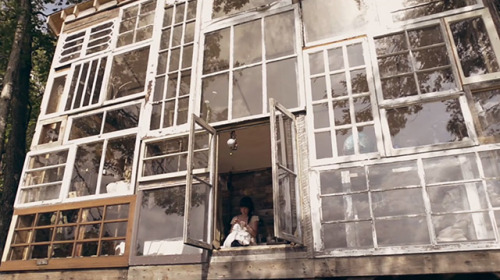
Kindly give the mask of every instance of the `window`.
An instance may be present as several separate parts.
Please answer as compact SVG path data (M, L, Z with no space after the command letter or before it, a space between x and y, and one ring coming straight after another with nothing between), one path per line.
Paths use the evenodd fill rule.
M431 146L436 144L455 143L450 146L465 145L471 145L471 138L475 137L474 131L470 131L471 123L465 102L465 98L455 74L455 68L448 53L447 42L443 35L442 26L437 24L413 28L400 32L374 38L380 78L380 90L379 94L383 124L384 134L390 135L390 141L385 142L386 152L393 153L399 153L403 148Z
M140 4L134 5L123 9L122 12L118 38L117 47L121 47L127 45L143 41L152 38L154 20L156 5L156 1L149 0L151 1L145 1Z
M500 55L500 40L496 32L495 26L488 12L485 10L467 14L463 14L446 18L447 26L454 42L454 48L455 54L460 62L459 69L465 83L469 83L500 78L500 68L498 59Z
M147 71L149 53L150 47L143 47L124 53L116 54L113 58L111 70L107 88L107 100L113 100L122 97L129 96L134 94L143 92L145 88L145 83Z
M68 69L65 69L56 73L52 79L52 83L50 87L50 91L47 104L45 111L46 115L62 111L62 103L64 91L67 79L68 73Z
M14 214L14 230L10 239L10 246L6 248L2 265L2 269L9 270L14 270L64 269L69 268L76 264L72 259L79 258L78 268L115 267L123 267L128 265L129 235L134 209L135 197L130 196L118 199L52 206L34 209L16 210Z
M153 101L153 108L152 117L150 128L152 130L180 125L187 123L191 82L196 17L197 1L187 1L166 7L164 14L163 26L157 68L157 73Z
M416 156L412 159L394 162L381 161L370 163L363 167L354 167L320 171L321 223L321 234L325 250L336 250L340 255L344 249L356 249L374 252L408 252L408 245L425 246L435 249L447 248L451 244L464 246L479 241L499 242L493 230L494 224L489 213L491 209L487 199L494 199L498 188L494 187L498 180L496 174L486 175L491 179L485 180L480 176L481 160L485 172L492 169L488 166L496 166L497 152L467 152L459 154L428 157ZM485 183L490 187L485 189Z
M93 136L134 128L138 127L141 109L141 104L139 103L130 105L111 108L103 112L91 114L87 114L81 117L73 117L71 123L71 128L68 140L73 140Z
M62 64L73 61L73 60L110 49L111 45L114 27L114 22L110 21L74 34L68 34L65 38L61 48L58 63Z
M61 189L66 169L66 165L68 157L68 149L63 150L47 151L41 153L28 155L25 169L23 179L21 183L17 202L21 204L29 203L33 202L54 200L60 198Z
M366 42L362 40L351 40L344 44L336 44L308 51L310 81L308 90L311 105L309 109L312 113L312 125L314 133L314 144L312 152L317 160L332 158L343 160L350 156L364 154L377 153L377 135L380 135L378 123L377 105L375 98L373 79L371 72L370 61L366 53Z
M414 20L425 20L430 18L433 16L437 16L465 10L464 8L476 8L482 6L481 1L475 0L469 0L449 1L443 0L431 1L425 0L421 1L409 0L392 0L388 1L384 0L385 1L377 1L377 5L379 10L379 15L382 20L388 21L388 23Z
M101 57L96 59L78 64L74 66L72 75L71 84L68 95L65 111L83 108L97 104L100 100L104 74L105 68L106 70L107 57Z
M472 95L471 110L476 119L476 128L481 139L486 142L492 141L497 142L500 135L500 89L492 89L488 90L473 92Z
M133 170L133 165L136 146L136 134L125 136L77 145L76 156L73 166L67 197L72 198L102 194L108 194L121 195L130 193L134 190L131 186Z
M254 10L265 9L274 4L272 0L262 0L242 1L224 0L219 1L213 1L212 14L212 19L214 19L228 16L233 15L244 12L248 12Z
M51 146L61 145L62 142L66 124L66 117L61 117L57 118L53 118L46 120L38 122L37 128L33 137L32 145L31 149L47 148Z
M288 108L297 108L301 103L299 85L300 75L297 52L300 48L295 23L295 10L274 14L267 14L259 19L239 23L232 26L205 33L202 83L201 112L202 117L210 123L244 118L266 113L268 98L274 98Z

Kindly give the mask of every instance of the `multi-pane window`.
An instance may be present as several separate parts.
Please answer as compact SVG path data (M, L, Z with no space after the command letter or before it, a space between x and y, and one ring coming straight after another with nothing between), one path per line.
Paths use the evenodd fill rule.
M187 123L192 70L197 1L187 1L180 3L170 5L165 8L160 48L157 67L155 88L153 98L153 109L150 127L153 130Z
M91 203L54 208L39 208L37 212L23 211L14 218L15 227L5 265L15 266L17 261L41 259L47 259L47 267L58 268L65 268L64 260L83 257L83 260L90 260L84 257L113 257L125 256L127 239L129 238L129 219L133 210L130 196L116 201L109 201L91 204ZM127 266L127 261L124 257L122 261L108 259L110 263L103 262L105 266ZM28 263L24 262L23 267L30 266L36 270L35 262ZM89 263L93 268L97 263ZM85 266L85 261L80 265Z
M117 47L120 47L149 39L152 37L154 20L156 5L156 0L150 0L123 9L119 29L118 41L117 42Z
M136 134L77 145L76 154L69 186L67 197L72 198L100 194L116 194L121 195L130 193L132 189L131 185L136 144Z
M68 140L73 140L93 136L101 135L107 133L134 128L138 126L139 121L141 104L137 103L135 104L109 109L103 112L73 118Z
M388 247L415 245L442 245L483 241L499 241L493 229L494 224L489 212L497 207L495 200L498 193L498 172L491 172L498 161L498 152L471 152L462 154L424 158L417 157L412 160L371 164L364 167L355 167L321 171L320 178L321 216L322 228L321 233L325 249L382 249ZM483 166L486 179L479 172Z
M124 53L116 54L113 58L112 65L107 87L107 93L106 100L111 100L143 92L145 87L150 46L132 50Z
M471 109L474 113L477 120L476 128L479 136L484 137L493 137L497 138L500 134L500 89L491 89L472 93L473 105Z
M106 68L107 58L106 56L83 62L74 66L70 87L66 103L65 110L66 111L83 108L97 104L100 100L102 89L104 74ZM48 108L54 105L49 104Z
M459 61L459 69L465 83L468 83L500 78L500 68L499 64L500 48L500 39L495 31L495 27L490 15L485 12L475 12L470 14L464 14L446 18L449 30L453 39L455 53Z
M61 150L36 154L28 156L27 163L20 188L18 199L18 203L26 203L59 199L66 168L66 164L68 156L68 149L65 150Z
M288 11L261 17L262 18L241 23L205 34L202 83L201 112L204 119L209 122L216 122L237 119L262 114L268 112L267 103L269 98L273 98L288 108L295 108L299 106L299 70L297 52L298 48L296 35L294 11Z
M154 141L147 142L145 146L145 151L143 158L141 177L145 178L153 176L172 174L180 174L177 172L185 172L187 169L188 145L188 135L180 137L170 138ZM202 168L207 165L209 157L209 134L201 134L196 138L193 162L195 168Z
M479 4L477 0L445 1L447 0L427 1L403 0L383 0L377 2L380 14L383 18L386 14L393 22L412 20L425 18L434 15L466 7L473 7Z
M314 52L309 53L310 94L314 133L316 159L320 159L377 152L377 142L374 113L377 109L375 100L374 89L369 64L369 60L364 57L366 44L361 41L352 41L347 44L330 46Z
M84 30L75 34L67 35L61 48L58 62L61 64L69 62L75 59L84 57L86 55L94 54L102 51L109 50L111 45L114 27L114 22L112 21Z
M430 93L441 92L453 90L457 90L458 86L453 72L444 37L440 25L433 25L426 27L406 30L401 32L382 36L375 38L376 51L382 88L383 99L394 99L402 97L422 95Z

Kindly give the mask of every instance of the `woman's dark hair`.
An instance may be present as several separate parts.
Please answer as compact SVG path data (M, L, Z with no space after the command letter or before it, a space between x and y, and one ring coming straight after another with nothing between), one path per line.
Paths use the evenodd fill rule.
M240 207L245 207L249 209L248 218L248 222L249 222L251 217L252 217L254 209L254 206L252 201L250 197L246 196L242 198L241 197L240 203Z

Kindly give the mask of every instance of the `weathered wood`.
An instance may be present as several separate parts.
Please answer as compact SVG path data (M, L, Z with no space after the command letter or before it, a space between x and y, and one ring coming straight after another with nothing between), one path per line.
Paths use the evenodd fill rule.
M86 20L79 20L71 21L65 24L63 30L64 33L70 33L78 31L89 27L118 17L119 13L119 8L114 8L109 10L108 10L94 14L84 19Z
M159 266L139 266L130 268L128 274L128 280L138 280L161 279L180 279L184 280L191 279L207 279L208 264L195 264L191 265L181 265Z
M278 260L250 261L211 263L208 275L208 279L282 279L305 278L309 278L314 277L314 261L310 259L294 259L290 260Z
M39 272L13 273L4 273L0 274L0 279L5 280L38 280L42 279L61 280L73 279L84 280L123 280L127 279L127 269L104 269L102 270L71 270L61 271Z

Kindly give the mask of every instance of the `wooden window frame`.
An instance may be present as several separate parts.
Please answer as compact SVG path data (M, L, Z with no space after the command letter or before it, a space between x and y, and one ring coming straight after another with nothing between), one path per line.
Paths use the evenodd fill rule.
M74 268L78 269L87 268L99 268L124 267L128 267L128 257L130 250L130 243L134 218L136 199L135 195L114 198L72 203L22 209L18 209L14 211L14 217L12 221L9 235L6 244L10 244L6 248L3 255L0 271L46 270L52 270ZM125 250L123 255L118 256L81 257L46 259L37 259L10 261L7 260L13 238L15 226L19 216L40 213L95 207L111 205L117 204L128 204L129 208L126 233L125 240ZM98 243L105 241L102 236L98 238ZM79 240L75 235L74 245ZM84 223L78 222L79 223L73 224L77 226ZM102 224L105 219L104 215L101 220ZM125 221L124 219L109 221Z

